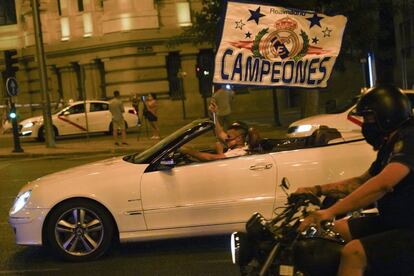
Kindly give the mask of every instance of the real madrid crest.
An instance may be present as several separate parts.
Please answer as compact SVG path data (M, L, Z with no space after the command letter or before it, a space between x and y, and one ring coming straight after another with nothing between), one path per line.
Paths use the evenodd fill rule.
M253 45L252 50L255 57L265 58L266 60L289 59L299 60L305 55L308 49L309 39L306 33L302 29L299 35L296 33L298 25L296 21L287 16L276 21L274 25L276 30L269 32L269 28L262 29L256 36Z

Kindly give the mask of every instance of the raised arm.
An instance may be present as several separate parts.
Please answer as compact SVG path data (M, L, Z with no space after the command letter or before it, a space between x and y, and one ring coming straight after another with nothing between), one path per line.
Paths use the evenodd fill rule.
M228 138L227 134L222 127L219 121L220 120L215 120L215 131L217 138L224 142ZM209 107L209 109L212 113L217 114L218 108L217 104L213 101L211 101Z

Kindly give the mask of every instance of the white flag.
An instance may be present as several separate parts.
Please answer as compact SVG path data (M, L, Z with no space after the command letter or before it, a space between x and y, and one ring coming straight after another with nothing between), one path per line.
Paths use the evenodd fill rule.
M281 86L314 88L319 87L326 87L337 57L340 51L342 38L347 19L343 15L329 16L313 12L259 4L228 1L223 26L222 35L215 59L214 83L254 86Z

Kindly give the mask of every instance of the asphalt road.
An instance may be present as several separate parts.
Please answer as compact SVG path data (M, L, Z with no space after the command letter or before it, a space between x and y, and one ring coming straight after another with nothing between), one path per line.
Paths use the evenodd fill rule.
M63 262L42 248L17 246L14 241L14 235L11 228L7 222L8 211L21 186L28 182L44 175L50 173L89 162L110 157L107 153L106 155L92 156L79 155L60 157L61 156L34 158L0 159L0 274L13 275L144 275L239 275L238 270L231 262L228 236L219 236L199 238L166 240L162 241L134 243L114 247L108 255L94 262L82 263L71 263Z

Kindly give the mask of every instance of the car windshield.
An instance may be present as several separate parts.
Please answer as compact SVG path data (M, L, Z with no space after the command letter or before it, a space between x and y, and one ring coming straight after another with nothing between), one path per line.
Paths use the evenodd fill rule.
M177 130L160 141L146 150L142 152L131 155L124 158L125 161L136 163L144 163L148 160L155 154L163 149L168 145L172 143L182 136L187 132L192 133L192 129L196 126L201 124L199 123L207 122L207 120L197 120L184 126Z
M342 113L346 111L350 108L356 104L359 98L359 96L357 96L347 101L341 105L340 105L332 111L327 114L337 114Z

